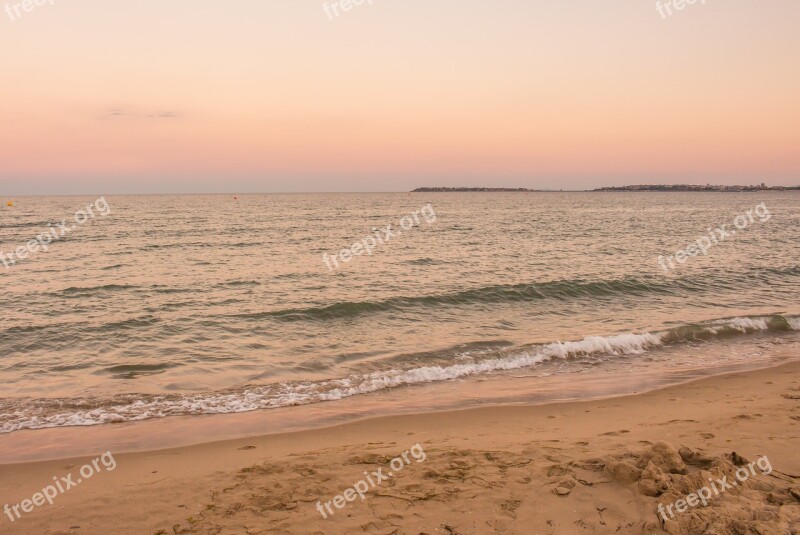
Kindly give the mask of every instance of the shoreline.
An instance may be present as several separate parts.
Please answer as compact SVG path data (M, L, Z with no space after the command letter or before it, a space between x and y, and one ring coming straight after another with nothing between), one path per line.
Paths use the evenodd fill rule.
M120 533L156 533L180 524L179 533L243 532L232 526L252 525L271 533L350 533L359 526L375 524L367 533L390 533L390 526L442 532L463 533L520 533L534 525L542 533L562 533L578 522L603 532L606 526L621 533L658 532L654 498L637 493L636 484L616 480L606 472L616 457L634 459L644 450L662 441L720 459L734 451L748 459L767 454L774 468L784 474L800 474L800 461L792 445L800 435L800 362L788 362L774 367L707 377L645 393L585 401L475 408L455 411L378 417L311 430L249 437L146 452L115 454L117 469L93 476L103 483L86 482L12 524L6 516L0 518L10 533L108 533L101 527L116 524ZM363 502L350 503L344 513L325 520L312 507L319 500L328 500L360 478L363 470L374 469L419 442L428 454L424 465L410 465L398 479ZM98 442L95 455L71 459L0 465L0 506L29 497L56 476L61 476L108 450ZM783 504L781 515L800 515L800 505ZM770 477L757 479L752 485L783 484ZM593 460L608 466L599 472L590 471ZM794 479L783 486L797 488L800 480ZM433 497L420 499L421 488ZM493 524L477 526L478 518ZM745 499L731 491L731 499Z
M249 436L270 436L296 432L307 432L376 419L403 416L419 416L488 408L549 406L555 404L601 401L645 394L725 375L780 367L793 361L790 355L782 353L771 360L729 364L720 366L661 370L658 374L633 372L589 374L569 374L549 376L502 374L489 377L472 377L448 383L435 382L412 385L332 401L235 413L184 415L88 426L68 426L16 431L0 435L0 465L52 461L77 458L93 454L97 443L105 444L107 449L120 453L143 453L245 438ZM217 438L211 442L207 438L209 433ZM497 397L497 391L503 391L504 397Z

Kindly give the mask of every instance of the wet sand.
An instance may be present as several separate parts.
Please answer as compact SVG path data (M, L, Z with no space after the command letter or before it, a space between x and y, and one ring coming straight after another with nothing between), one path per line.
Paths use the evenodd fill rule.
M712 377L643 394L601 400L532 406L490 407L451 412L383 417L315 430L215 442L219 437L210 432L206 444L139 453L115 453L116 469L101 471L55 498L54 505L38 506L12 523L7 515L0 516L0 532L27 534L196 533L349 534L626 533L800 533L800 362L767 369ZM54 480L73 472L107 450L98 444L96 455L65 460L0 465L0 505L21 503ZM768 475L760 472L710 500L708 507L693 507L664 521L657 511L658 502L668 505L707 484L708 477L732 479L739 465L767 456L773 471ZM339 509L334 497L380 469L389 473L392 459L400 456L403 468ZM417 443L424 452L424 462L410 453Z

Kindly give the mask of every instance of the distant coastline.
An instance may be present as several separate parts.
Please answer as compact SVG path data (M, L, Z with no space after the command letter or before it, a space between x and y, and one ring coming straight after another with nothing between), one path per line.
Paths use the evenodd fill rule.
M609 192L620 191L656 191L679 192L740 192L800 190L800 186L789 187L787 186L768 186L763 183L759 185L735 185L731 186L723 185L688 185L684 184L676 185L666 185L662 184L654 185L632 185L617 187L605 187L596 189L591 191Z
M643 185L631 185L599 188L591 190L582 190L587 192L645 192L649 191L658 192L745 192L768 191L795 191L800 190L800 186L768 186L763 183L759 185L690 185L686 184L670 185L665 184ZM411 191L416 193L425 192L556 192L565 190L514 188L477 187L420 187ZM568 190L573 192L581 190Z

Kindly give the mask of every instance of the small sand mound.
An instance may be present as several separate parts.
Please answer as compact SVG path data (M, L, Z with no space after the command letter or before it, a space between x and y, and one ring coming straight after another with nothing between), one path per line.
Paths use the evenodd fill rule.
M617 456L607 460L606 468L610 476L619 483L633 485L637 492L645 496L657 498L655 513L662 530L673 535L786 534L800 534L800 494L791 478L771 475L771 466L752 463L735 452L714 457L684 447L678 452L669 444L660 441L637 457L634 465ZM650 526L644 531L655 533L662 531ZM629 454L622 457L638 456Z

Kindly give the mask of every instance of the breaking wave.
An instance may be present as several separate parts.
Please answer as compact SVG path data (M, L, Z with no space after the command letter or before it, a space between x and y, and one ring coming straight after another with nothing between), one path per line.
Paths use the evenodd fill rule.
M546 361L580 359L585 357L598 358L640 354L663 346L764 332L784 332L800 330L800 316L769 315L765 316L737 317L681 326L653 333L628 333L609 336L590 336L581 340L505 348L448 363L387 370L316 382L294 382L249 386L235 389L197 394L154 395L126 394L108 398L18 399L0 399L0 434L21 430L71 426L86 426L185 415L236 413L336 400L409 385L446 381L476 375L533 367Z

